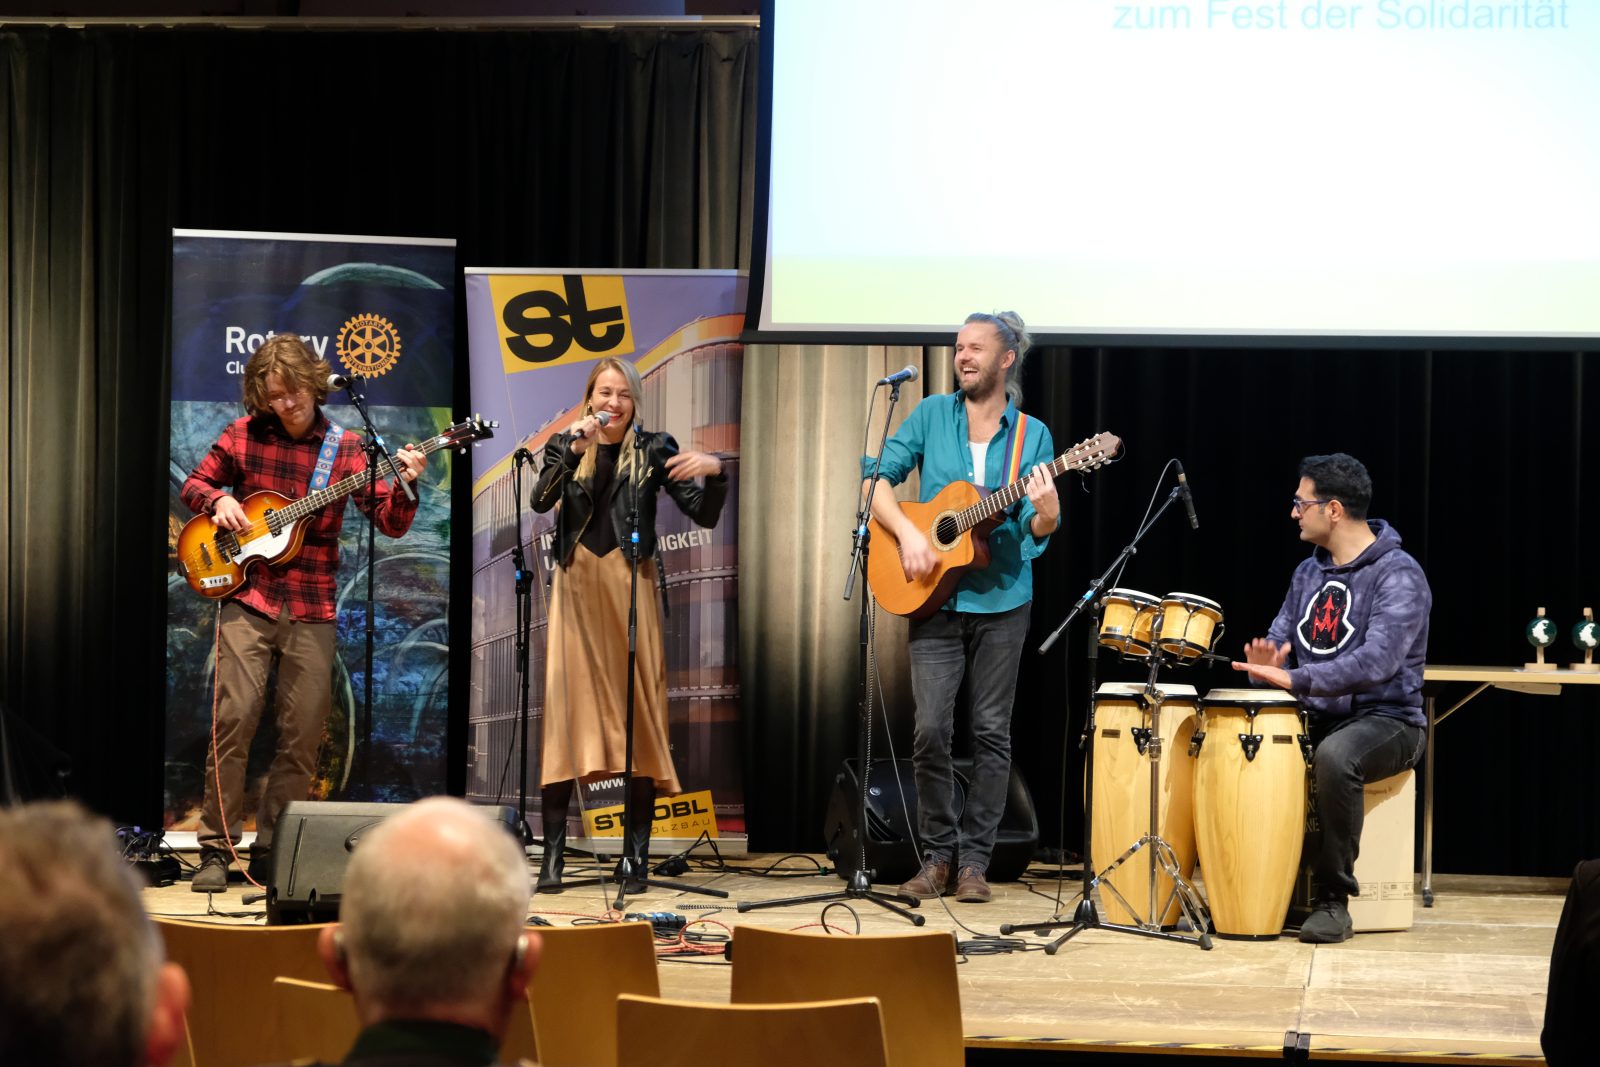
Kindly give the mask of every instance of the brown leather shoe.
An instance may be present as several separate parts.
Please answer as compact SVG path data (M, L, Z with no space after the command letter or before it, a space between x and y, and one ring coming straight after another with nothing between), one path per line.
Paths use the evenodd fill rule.
M942 894L949 872L949 864L943 861L925 860L919 873L899 887L899 892L921 899L929 899Z
M985 878L985 869L964 865L959 872L954 896L958 902L985 903L992 901L992 890Z

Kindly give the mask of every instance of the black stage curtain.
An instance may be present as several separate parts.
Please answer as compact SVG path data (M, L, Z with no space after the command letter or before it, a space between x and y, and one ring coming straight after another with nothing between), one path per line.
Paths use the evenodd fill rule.
M170 232L173 227L456 237L460 265L741 268L748 253L758 52L753 29L502 32L339 32L124 29L12 31L0 34L0 200L3 210L0 388L7 431L4 492L0 492L0 593L7 734L27 794L69 790L120 821L154 824L159 817L163 733ZM464 699L453 700L452 789L464 788ZM471 642L457 641L453 691L465 693ZM457 515L470 515L466 466L455 478ZM470 633L467 597L454 598L453 632ZM468 574L468 537L457 538L457 574ZM467 370L462 356L455 393L467 410ZM466 352L460 296L456 334Z

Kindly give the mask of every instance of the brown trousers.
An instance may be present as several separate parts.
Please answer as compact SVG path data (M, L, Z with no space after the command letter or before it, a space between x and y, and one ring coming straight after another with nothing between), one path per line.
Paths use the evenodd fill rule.
M220 643L216 673L218 689L214 747L207 745L205 792L197 840L201 848L225 849L240 840L247 756L265 706L268 676L273 655L279 656L275 709L279 738L256 814L258 848L270 848L275 824L288 801L306 799L315 770L319 745L331 707L331 671L335 647L335 625L331 622L295 622L286 610L274 621L230 601L221 608Z

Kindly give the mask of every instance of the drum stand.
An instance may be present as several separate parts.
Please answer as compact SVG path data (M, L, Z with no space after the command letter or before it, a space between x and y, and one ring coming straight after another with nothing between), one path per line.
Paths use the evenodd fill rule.
M1153 683L1161 664L1161 652L1152 648L1146 694L1154 698L1148 744L1153 745L1151 767L1150 829L1100 874L1093 873L1091 849L1095 728L1096 670L1099 648L1100 591L1137 551L1138 542L1182 494L1182 487L1174 487L1158 510L1139 529L1106 570L1096 579L1038 651L1043 655L1084 607L1092 607L1092 624L1088 630L1089 692L1083 746L1086 753L1083 882L1080 899L1071 921L1053 921L1037 924L1001 924L1000 932L1007 935L1017 930L1030 930L1040 935L1066 926L1065 933L1044 947L1047 955L1054 955L1062 944L1086 929L1104 929L1170 941L1195 944L1204 950L1212 949L1212 941L1206 930L1210 920L1193 887L1181 877L1171 846L1159 836L1159 761L1162 745L1159 728L1159 709L1162 696ZM1104 878L1145 846L1150 846L1149 888L1151 907L1149 920L1130 925L1102 922L1092 899L1095 887L1103 884L1113 892L1131 914L1139 914ZM1185 915L1198 934L1193 936L1161 929L1159 920L1171 903L1171 896L1157 912L1158 862L1174 881L1174 892ZM1141 698L1141 706L1149 710L1151 702Z
M1150 674L1143 693L1136 697L1149 726L1132 731L1142 754L1149 754L1150 777L1149 831L1092 879L1104 891L1109 890L1129 913L1138 916L1139 912L1107 878L1143 848L1149 847L1148 885L1149 897L1148 919L1142 918L1130 930L1168 939L1195 943L1205 950L1212 947L1208 932L1209 915L1193 886L1183 877L1174 850L1160 835L1160 767L1164 745L1160 728L1160 713L1166 694L1154 683L1162 662L1161 651L1153 650L1150 656ZM1199 933L1194 937L1163 931L1160 922L1170 909L1175 899L1190 928ZM1174 883L1165 900L1158 901L1159 867Z

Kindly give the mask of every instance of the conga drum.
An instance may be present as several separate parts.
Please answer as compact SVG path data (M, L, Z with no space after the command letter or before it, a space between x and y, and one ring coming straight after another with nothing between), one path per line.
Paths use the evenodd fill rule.
M1281 934L1299 863L1303 837L1307 782L1306 765L1299 742L1304 722L1296 699L1280 690L1211 690L1200 702L1200 745L1194 769L1194 818L1199 860L1214 930L1219 937L1246 940L1271 940Z
M1149 712L1143 704L1143 684L1107 683L1098 687L1095 703L1096 729L1093 752L1093 784L1090 861L1098 874L1150 831L1151 754L1138 745L1134 731L1151 727ZM1192 808L1193 759L1189 753L1190 739L1195 730L1196 689L1186 685L1160 685L1164 697L1157 728L1162 741L1162 756L1158 770L1159 822L1155 831L1171 846L1180 873L1186 881L1192 875L1196 857ZM1171 877L1157 864L1156 899L1158 909L1172 901L1157 920L1150 915L1150 848L1134 855L1106 879L1137 913L1131 913L1115 894L1101 890L1102 912L1108 921L1121 924L1159 922L1160 926L1176 924L1179 912Z
M1102 613L1098 639L1100 645L1114 650L1125 656L1143 657L1149 654L1153 646L1153 630L1160 603L1159 598L1131 588L1112 588L1101 598Z
M1162 650L1180 659L1193 659L1211 650L1224 631L1223 614L1220 604L1207 598L1188 593L1174 592L1166 595L1159 604L1160 623L1157 644Z

